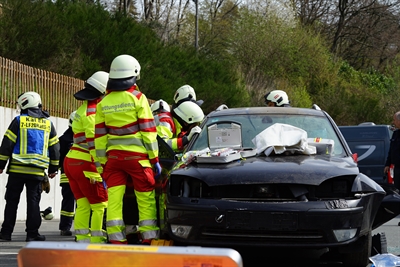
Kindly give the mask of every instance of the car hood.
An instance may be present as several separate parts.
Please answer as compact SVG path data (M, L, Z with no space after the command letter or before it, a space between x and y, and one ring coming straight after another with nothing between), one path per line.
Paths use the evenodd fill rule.
M199 163L193 162L183 168L181 167L172 171L171 175L182 175L200 179L210 186L215 186L227 184L255 184L268 182L269 183L299 183L307 185L318 185L327 179L338 176L351 175L356 176L359 172L357 166L350 157L342 158L318 155L314 156L304 155L295 155L291 156L277 156L269 157L261 156L248 158L227 163L220 163L216 164L208 163Z

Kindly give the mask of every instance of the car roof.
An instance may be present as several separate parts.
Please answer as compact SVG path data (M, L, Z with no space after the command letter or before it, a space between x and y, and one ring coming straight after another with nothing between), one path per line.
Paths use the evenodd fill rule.
M308 108L304 108L282 107L243 107L241 108L230 108L212 111L208 116L209 117L233 115L237 115L260 114L286 114L290 115L291 114L300 115L321 116L325 117L324 111Z

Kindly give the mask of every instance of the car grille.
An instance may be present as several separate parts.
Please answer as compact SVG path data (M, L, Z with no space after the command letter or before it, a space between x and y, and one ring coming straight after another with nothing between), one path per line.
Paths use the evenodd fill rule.
M184 196L194 198L199 198L220 199L253 202L282 202L312 200L325 200L343 198L353 198L354 194L350 191L354 178L350 176L344 176L344 177L326 180L321 185L288 184L236 184L209 186L200 180L188 178L172 179L170 187L170 194L173 196Z
M323 234L317 231L296 231L292 232L282 231L254 231L248 230L226 229L222 230L213 228L204 228L201 233L200 239L205 240L216 240L230 242L246 242L267 243L271 242L277 244L310 243L314 244L319 243L323 243L326 241Z

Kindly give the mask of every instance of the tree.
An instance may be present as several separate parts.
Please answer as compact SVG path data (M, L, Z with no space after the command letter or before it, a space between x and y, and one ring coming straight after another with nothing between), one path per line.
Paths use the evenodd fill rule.
M335 72L334 64L331 60L328 50L318 36L312 36L308 30L298 26L295 22L280 18L275 13L257 14L250 10L244 8L240 9L240 18L234 26L234 31L230 38L227 49L232 54L233 62L243 76L247 89L252 97L252 105L262 105L262 96L267 92L276 89L284 90L290 95L305 96L301 93L297 94L293 92L306 89L308 94L315 97L324 85L328 84ZM310 103L300 98L291 100L299 106L306 106ZM309 96L303 99L310 99Z
M354 68L367 70L371 68L375 68L384 71L386 65L390 63L398 52L398 47L400 47L400 29L396 26L399 19L400 1L388 0L337 0L333 1L327 0L291 0L290 2L299 20L303 25L311 27L325 36L330 44L330 49L333 54L348 61Z

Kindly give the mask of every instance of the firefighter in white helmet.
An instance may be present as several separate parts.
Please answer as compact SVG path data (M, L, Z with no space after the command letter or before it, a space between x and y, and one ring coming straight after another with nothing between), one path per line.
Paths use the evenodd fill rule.
M72 123L73 137L74 142L67 155L64 161L64 170L77 203L74 220L75 241L83 243L107 243L107 238L106 234L103 230L103 219L108 200L108 196L106 187L101 176L97 171L97 167L101 167L99 161L96 157L94 148L95 118L96 109L98 105L105 93L108 79L108 73L103 71L97 71L86 80L84 88L73 95L78 100L83 100L83 102L77 110Z
M73 222L75 206L75 199L69 183L69 181L65 173L63 165L65 157L69 151L73 143L73 136L72 123L76 113L74 110L69 117L69 121L67 130L59 137L60 147L60 169L61 173L60 178L60 183L62 198L61 204L60 219L59 225L60 235L65 236L71 236L72 234L71 229Z
M268 93L264 96L265 104L270 107L290 107L290 102L288 96L285 91L279 90L274 90Z
M96 130L95 146L96 154L104 166L103 176L108 186L109 198L107 212L107 232L110 244L126 244L127 242L123 217L123 199L126 187L132 182L138 205L139 215L139 229L143 244L150 244L152 239L159 239L159 229L157 225L157 215L155 195L155 178L161 174L161 167L158 160L158 149L156 125L146 96L140 91L136 83L140 75L140 64L135 58L129 55L119 55L111 63L106 95L98 105L96 115Z
M17 104L21 114L15 117L6 131L0 147L0 174L3 173L8 161L7 173L8 177L7 187L5 195L6 202L4 212L4 219L0 233L0 238L10 242L16 221L16 215L21 193L25 185L26 188L27 213L26 226L26 241L45 241L45 236L39 234L39 229L41 225L40 203L42 188L42 182L45 176L45 170L48 169L48 178L54 178L57 172L59 165L59 140L54 126L49 117L48 113L42 110L42 103L40 95L35 92L26 92L18 96Z
M129 180L126 188L123 200L123 217L125 225L125 231L128 244L136 244L140 243L137 233L138 233L139 226L137 225L139 220L138 215L137 203L135 193L131 179L127 179ZM170 112L170 105L165 101L160 99L152 103L150 107L154 117L155 125L156 123L157 132L160 137L167 136L167 137L171 134L172 128L175 129Z
M161 99L156 101L152 104L151 105L151 110L153 114L157 114L163 112L170 112L171 110L169 104L165 101Z
M196 100L196 95L195 90L191 86L186 84L178 88L175 93L173 98L174 102L174 103L172 106L173 109L180 105L180 104L184 102L189 101L196 103L200 106L202 105L204 101L202 100Z
M201 132L201 128L197 126L204 119L204 114L199 105L191 101L184 101L174 108L171 113L167 112L166 103L159 100L152 105L153 113L157 122L157 132L159 136L158 141L159 146L164 141L174 152L182 152L184 148L195 135ZM159 197L160 210L163 210L164 201L162 193ZM163 213L159 213L159 218L160 226L164 223L165 218ZM160 190L165 190L165 183L162 182L157 185L160 186Z
M175 131L175 126L173 121L169 104L165 101L161 99L156 101L151 105L151 109L155 120L158 135L162 138L172 138Z
M194 102L190 101L185 101L178 106L174 108L171 112L175 128L175 130L172 134L172 138L164 138L168 145L176 152L182 152L185 146L186 146L196 133L200 133L202 129L198 126L204 118L204 114L202 110L199 105Z

